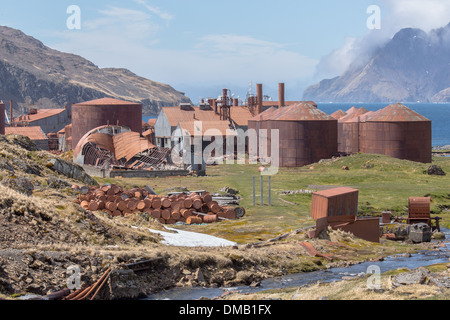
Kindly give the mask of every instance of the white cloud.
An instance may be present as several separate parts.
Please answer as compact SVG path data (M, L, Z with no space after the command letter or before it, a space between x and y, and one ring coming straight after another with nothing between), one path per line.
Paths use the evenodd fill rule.
M446 25L450 22L450 0L380 0L381 18L381 30L368 30L366 34L358 38L352 37L347 38L345 42L341 47L334 50L329 54L323 57L317 67L316 73L314 77L314 81L319 81L325 78L331 78L341 75L351 66L357 66L367 62L377 48L385 43L394 36L397 32L403 28L418 28L428 32L434 29L442 27Z
M162 11L160 8L149 5L145 0L135 0L135 2L139 4L144 6L147 10L156 15L160 18L167 21L170 21L174 19L174 17L172 14Z
M383 5L390 12L390 16L387 21L388 26L398 29L409 27L420 28L427 32L446 25L450 22L450 0L382 0Z

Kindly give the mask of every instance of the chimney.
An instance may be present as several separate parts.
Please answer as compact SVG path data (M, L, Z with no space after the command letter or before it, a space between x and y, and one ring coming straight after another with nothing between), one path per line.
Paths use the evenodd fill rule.
M257 84L257 114L261 114L263 111L263 85L261 84Z
M279 109L283 108L285 105L285 84L283 83L279 83Z
M239 99L235 98L233 101L233 105L235 106L239 106Z
M13 124L13 100L10 100L10 125L12 128Z

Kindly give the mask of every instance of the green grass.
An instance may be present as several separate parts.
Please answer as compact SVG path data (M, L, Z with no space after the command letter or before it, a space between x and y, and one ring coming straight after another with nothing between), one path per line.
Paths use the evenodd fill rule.
M380 155L361 154L335 160L328 160L301 168L281 168L278 173L272 177L272 206L268 206L268 178L264 177L264 206L260 207L260 177L257 165L226 165L207 167L207 177L174 177L150 179L137 178L129 179L99 179L99 183L110 182L129 187L149 185L163 195L170 188L184 187L190 190L206 190L210 192L216 192L227 186L239 191L242 198L241 204L246 210L246 215L243 219L211 225L182 227L189 230L199 231L219 236L242 243L254 242L269 239L305 226L316 224L310 217L311 203L311 194L281 195L280 192L288 190L299 190L318 185L349 186L359 190L359 215L380 215L382 211L392 211L395 216L407 215L408 197L432 196L432 215L438 215L444 218L441 226L448 227L450 223L450 215L443 209L450 208L450 176L430 176L425 173L430 164L425 164L395 159ZM434 164L439 165L445 172L450 173L450 158L434 157ZM253 176L256 176L256 206L253 206L252 187ZM350 170L343 170L342 166L348 166ZM282 198L290 203L282 202Z

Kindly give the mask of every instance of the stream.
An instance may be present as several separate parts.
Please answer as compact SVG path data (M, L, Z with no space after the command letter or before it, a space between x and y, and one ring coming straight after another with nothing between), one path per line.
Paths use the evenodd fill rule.
M372 262L365 262L348 267L338 268L332 268L327 270L305 273L293 274L280 277L262 280L259 287L255 287L243 286L227 288L209 288L197 287L175 288L157 293L148 296L143 300L196 300L202 298L207 298L211 299L220 296L228 291L243 293L253 293L273 289L279 289L289 287L298 287L313 284L319 281L323 283L343 280L343 277L349 277L363 275L367 272L370 266L378 266L382 273L392 270L403 268L415 269L420 267L449 262L450 254L450 229L441 229L446 238L445 246L437 251L421 251L415 254L409 256L401 254L387 257L382 261Z

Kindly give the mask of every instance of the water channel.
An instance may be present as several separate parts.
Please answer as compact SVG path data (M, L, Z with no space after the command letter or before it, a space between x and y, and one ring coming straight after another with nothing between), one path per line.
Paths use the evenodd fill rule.
M220 296L228 291L232 291L242 293L251 293L274 289L278 289L290 287L299 287L316 283L319 281L324 283L327 282L340 281L344 277L361 275L365 274L370 266L378 266L382 272L404 268L414 269L420 267L449 262L450 254L450 229L441 229L446 237L445 246L436 251L421 251L416 254L408 255L396 255L385 258L383 261L371 262L367 262L343 268L332 268L327 270L311 272L307 273L293 274L275 278L263 280L259 287L242 286L229 288L205 288L199 287L177 288L164 291L149 296L144 300L196 300L202 298L207 298L211 299Z

